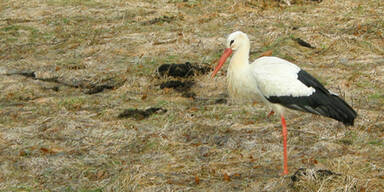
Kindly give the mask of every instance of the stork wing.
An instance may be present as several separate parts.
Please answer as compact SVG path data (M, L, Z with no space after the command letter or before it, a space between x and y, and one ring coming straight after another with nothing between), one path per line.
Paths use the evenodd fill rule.
M293 109L325 116L341 121L345 124L349 125L353 125L353 121L357 114L347 103L336 95L328 91L321 83L308 73L291 63L282 59L271 59L267 64L265 60L259 64L256 63L254 70L255 77L257 81L260 90L266 99L272 103L280 104L286 107Z
M299 77L299 71L304 71L294 64L282 59L275 57L263 57L256 60L252 65L252 71L257 83L259 89L263 95L267 98L274 96L280 97L281 96L290 96L295 97L304 96L308 96L314 93L316 86L311 84L311 81L316 82L321 86L321 84L307 73L302 74L309 75L311 80L305 81L306 83L302 82L301 79L305 79L308 77Z

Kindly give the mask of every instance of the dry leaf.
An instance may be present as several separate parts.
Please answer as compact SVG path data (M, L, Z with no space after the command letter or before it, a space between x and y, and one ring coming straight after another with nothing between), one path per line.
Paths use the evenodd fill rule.
M172 90L169 88L164 88L163 90L165 94L170 92Z
M141 98L141 100L145 100L147 98L147 94L143 94Z
M191 111L196 112L194 111L198 111L198 108L196 107L191 107L190 110Z
M368 30L368 26L366 25L362 28L363 32L367 32Z
M42 147L40 149L41 152L46 153L50 153L50 150L48 148Z
M305 164L316 164L319 162L317 160L312 158L307 158L309 159L302 159L302 163Z
M230 181L230 178L228 174L226 173L224 173L223 177L224 181Z
M234 178L235 178L239 179L241 176L239 173L235 173L231 176Z
M19 156L26 156L28 154L24 151L26 150L20 150L19 152Z
M260 55L260 57L267 56L271 56L273 52L271 51L273 50L269 50L265 52Z
M76 48L81 44L77 43L75 43L70 45L69 44L68 49L72 49Z
M40 151L47 154L55 154L63 151L63 149L61 148L55 147L45 148L47 147L42 147L41 146Z
M7 96L8 99L13 97L14 95L14 93L8 93Z
M57 147L51 147L50 149L52 153L58 153L63 152L63 148Z
M98 179L100 179L104 176L105 172L103 170L99 170L97 173L97 175L96 175Z
M200 182L200 180L198 176L196 174L195 179L195 184L199 184Z
M169 39L167 40L163 40L161 41L159 40L152 43L154 45L169 44L177 42L177 39Z
M51 101L53 99L51 98L47 97L49 98L39 98L32 101L35 103L42 104L43 103L47 103Z
M256 123L254 121L250 120L243 123L245 125L250 125Z

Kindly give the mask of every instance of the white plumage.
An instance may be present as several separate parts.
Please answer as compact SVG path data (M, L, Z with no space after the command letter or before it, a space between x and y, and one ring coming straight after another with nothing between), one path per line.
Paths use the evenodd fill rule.
M316 89L307 86L298 80L298 73L301 69L297 66L290 62L276 57L261 57L253 62L249 67L251 68L255 81L263 95L267 97L272 96L308 96L314 93Z
M228 89L229 95L233 98L240 100L262 101L268 105L272 110L270 114L274 111L280 113L283 130L284 158L284 170L283 174L288 174L287 161L287 146L286 148L287 133L285 121L283 114L284 107L329 117L342 122L347 125L352 125L357 114L348 104L337 96L328 91L322 84L309 74L294 64L281 58L273 57L262 57L249 64L249 57L250 43L247 35L242 32L238 31L229 35L226 43L227 47L219 61L212 75L213 78L223 65L228 57L234 52L229 65L227 75Z

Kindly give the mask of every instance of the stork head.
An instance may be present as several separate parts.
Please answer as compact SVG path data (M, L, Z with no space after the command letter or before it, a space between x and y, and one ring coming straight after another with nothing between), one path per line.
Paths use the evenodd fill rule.
M240 47L246 45L244 44L249 44L249 40L248 35L240 31L237 31L230 34L227 39L226 46L234 51L236 51Z
M247 34L244 33L240 31L238 31L231 33L228 37L226 43L226 47L227 47L221 57L218 64L215 69L211 76L214 77L216 74L221 68L225 62L227 58L231 55L233 51L237 51L240 48L246 46L247 46L249 50L249 40Z

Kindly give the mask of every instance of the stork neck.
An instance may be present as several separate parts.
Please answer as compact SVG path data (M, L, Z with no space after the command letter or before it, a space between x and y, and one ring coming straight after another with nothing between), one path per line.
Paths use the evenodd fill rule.
M247 45L243 46L238 48L240 49L236 50L231 59L230 66L231 64L231 68L236 69L242 68L244 67L248 67L249 65L249 45Z

